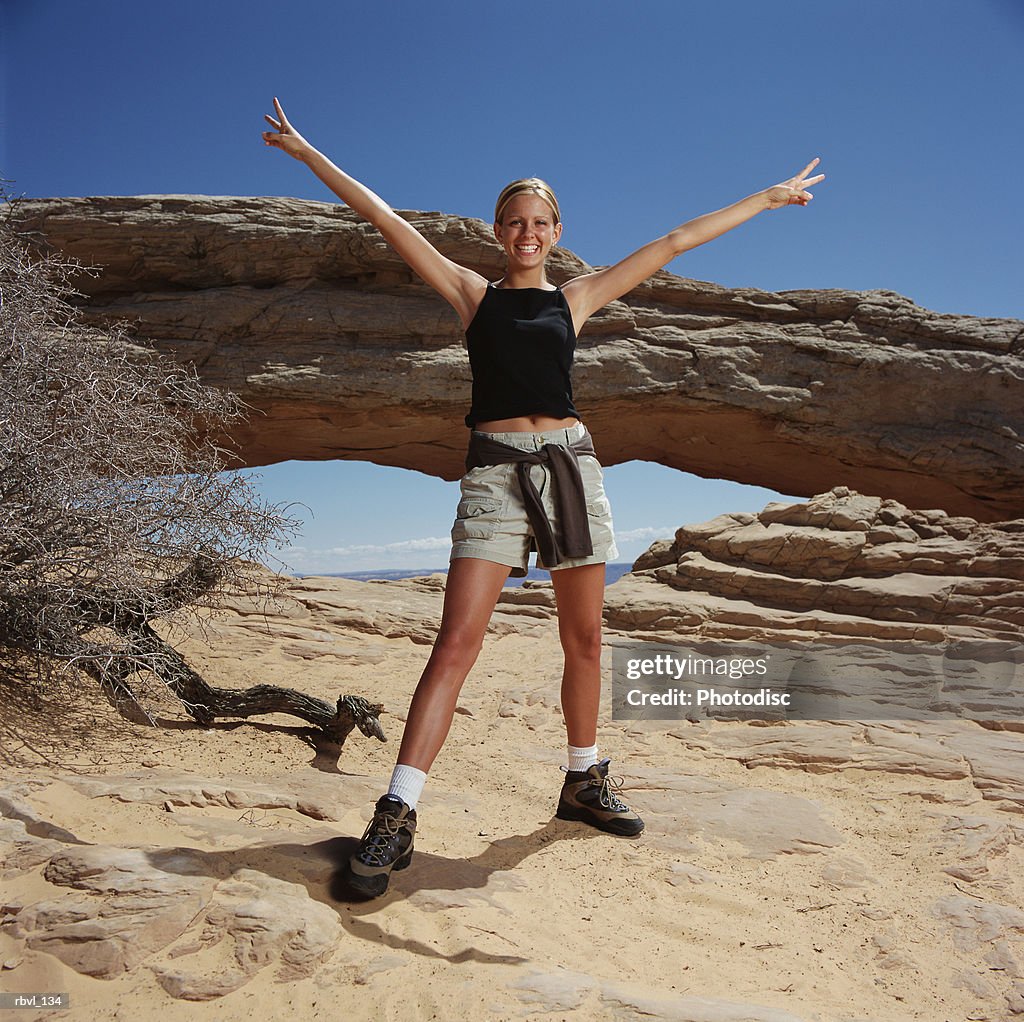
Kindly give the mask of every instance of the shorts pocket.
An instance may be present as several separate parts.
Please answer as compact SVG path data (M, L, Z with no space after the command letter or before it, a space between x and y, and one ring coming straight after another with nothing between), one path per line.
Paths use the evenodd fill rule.
M600 496L587 501L587 512L589 517L602 519L609 518L611 513L610 504L606 496Z
M500 522L501 500L492 498L470 496L464 498L459 502L456 513L456 519L452 529L452 542L466 539L489 540L494 536Z
M587 501L588 522L595 556L599 557L606 562L614 561L619 555L615 542L610 503L607 497L602 494Z

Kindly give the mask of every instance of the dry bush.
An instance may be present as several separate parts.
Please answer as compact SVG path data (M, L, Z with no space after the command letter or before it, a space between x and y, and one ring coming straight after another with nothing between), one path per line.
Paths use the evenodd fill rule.
M150 626L152 620L216 605L222 593L256 584L248 570L295 526L280 507L263 504L243 475L224 471L230 456L213 438L226 435L244 411L238 399L201 383L194 369L138 347L118 324L99 332L81 324L72 281L82 268L17 230L17 202L0 209L0 677L17 683L52 684L59 678L90 676L127 717L146 716L131 686L141 676L158 677L199 721L258 712L294 712L325 727L338 723L339 709L293 692L301 706L265 705L267 695L292 691L260 685L244 694L210 688ZM263 695L246 703L239 695Z

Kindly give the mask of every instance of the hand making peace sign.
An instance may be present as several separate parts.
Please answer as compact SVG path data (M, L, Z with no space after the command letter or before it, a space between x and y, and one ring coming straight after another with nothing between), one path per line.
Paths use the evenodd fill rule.
M287 119L279 101L276 96L273 102L278 116L277 120L269 115L264 115L267 121L277 132L263 131L262 136L266 145L279 148L300 161L303 157L304 151L308 149L308 142L294 128Z
M779 184L772 186L764 191L769 203L768 209L773 209L792 204L805 205L814 197L806 188L819 182L824 179L825 175L821 174L809 179L805 179L812 169L820 162L820 158L815 158L805 167L801 173Z

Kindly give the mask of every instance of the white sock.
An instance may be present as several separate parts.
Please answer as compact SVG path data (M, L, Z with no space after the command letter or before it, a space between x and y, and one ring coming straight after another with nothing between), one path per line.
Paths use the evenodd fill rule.
M410 809L415 809L425 784L427 773L417 768L397 763L393 771L387 794L396 796L408 805Z
M598 748L596 744L591 747L576 747L571 744L567 746L568 750L568 769L571 771L585 771L591 766L598 763Z

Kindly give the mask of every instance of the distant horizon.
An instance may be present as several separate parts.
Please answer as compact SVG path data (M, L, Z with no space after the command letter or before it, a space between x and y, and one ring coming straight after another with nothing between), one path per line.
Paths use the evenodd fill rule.
M393 581L448 573L451 564L447 564L443 567L408 569L402 568L371 570L350 572L316 572L288 573L293 577L301 579L321 577L334 578L345 578L358 581ZM524 579L509 577L502 588L512 588L520 586L527 581L550 580L550 572L531 564ZM624 575L630 572L635 561L606 563L605 582L606 586L613 584Z

